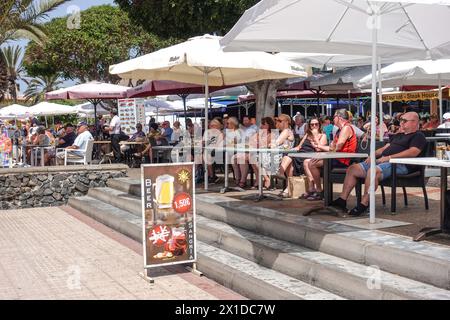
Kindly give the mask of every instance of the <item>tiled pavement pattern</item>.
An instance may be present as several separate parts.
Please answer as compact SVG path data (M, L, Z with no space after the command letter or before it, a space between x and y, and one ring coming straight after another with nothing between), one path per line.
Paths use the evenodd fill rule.
M243 297L206 278L193 275L180 266L152 269L152 276L155 280L155 284L150 284L139 276L143 263L140 244L115 232L72 209L54 208L38 208L20 210L0 211L0 299L173 299L177 300L194 299L243 299Z

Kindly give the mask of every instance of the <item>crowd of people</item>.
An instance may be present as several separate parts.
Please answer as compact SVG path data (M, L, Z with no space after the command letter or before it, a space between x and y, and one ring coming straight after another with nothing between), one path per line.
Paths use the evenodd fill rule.
M158 124L153 117L148 124L148 133L144 132L143 124L137 124L135 133L130 136L123 134L117 111L112 109L110 123L106 124L103 119L98 119L97 126L90 126L82 121L76 126L70 123L63 124L57 121L53 128L44 128L35 117L22 121L18 127L12 122L2 124L1 148L2 154L9 153L15 148L17 161L23 157L29 163L32 149L25 146L55 146L44 153L45 165L60 164L64 161L64 152L55 150L67 149L70 156L79 158L88 140L94 137L110 139L113 157L116 162L121 162L126 158L140 159L138 163L152 163L155 158L153 147L160 146L188 144L188 138L195 147L192 153L196 166L196 182L202 182L204 163L207 162L208 183L218 183L215 164L222 164L223 156L219 151L225 147L237 149L230 153L228 161L232 166L236 186L243 188L258 188L258 178L253 185L248 185L248 176L250 171L262 176L263 189L272 189L271 176L287 179L292 176L305 175L308 182L308 188L300 198L312 201L323 199L323 188L321 181L322 160L292 157L288 152L254 154L240 150L238 148L279 149L300 152L323 152L332 151L353 153L357 151L358 144L369 139L371 132L370 116L366 118L359 116L355 119L347 109L337 109L333 116L312 117L306 120L301 114L297 113L292 120L288 114L281 114L276 117L265 117L258 128L254 117L244 116L240 121L235 117L222 116L211 119L208 124L206 134L204 123L198 124L187 118L184 129L177 120L172 125L168 120ZM424 119L414 112L405 112L382 116L382 121L376 116L376 137L383 136L386 144L376 151L377 161L377 180L386 179L390 174L390 159L396 157L411 157L419 155L426 143L423 131L450 126L450 112L443 115L444 123L439 123L437 115L432 114L428 119ZM357 179L369 177L370 163L369 159L357 164L351 163L349 159L333 159L332 167L345 168L347 172L341 196L332 204L346 211L346 201ZM368 208L368 184L362 202L349 213L359 215ZM403 174L412 168L399 165L397 169L399 174ZM119 143L125 140L140 143L133 147ZM280 191L280 197L287 197L287 189Z

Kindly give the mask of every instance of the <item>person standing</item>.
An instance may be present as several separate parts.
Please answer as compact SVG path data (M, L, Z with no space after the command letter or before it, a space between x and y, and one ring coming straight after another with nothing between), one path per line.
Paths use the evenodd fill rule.
M121 160L120 145L119 146L120 138L121 124L117 109L113 108L111 111L111 115L112 117L108 130L110 134L111 143L112 149L114 154L115 162L120 162Z

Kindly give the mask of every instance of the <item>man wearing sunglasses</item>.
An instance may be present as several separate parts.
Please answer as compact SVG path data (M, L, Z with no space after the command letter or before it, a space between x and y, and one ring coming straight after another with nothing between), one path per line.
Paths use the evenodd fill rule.
M426 138L419 130L419 115L415 112L406 112L400 119L400 132L392 136L387 144L381 148L377 149L375 153L376 159L376 169L375 190L377 189L379 182L391 176L391 163L389 162L391 158L403 158L418 157L426 145ZM370 170L370 157L363 162L351 165L347 170L342 192L339 198L333 201L332 206L346 211L347 200L352 190L355 186L359 178L365 178L365 188L361 203L351 210L348 215L355 216L359 216L367 211L369 204ZM417 170L416 166L403 165L397 164L396 174L404 175Z

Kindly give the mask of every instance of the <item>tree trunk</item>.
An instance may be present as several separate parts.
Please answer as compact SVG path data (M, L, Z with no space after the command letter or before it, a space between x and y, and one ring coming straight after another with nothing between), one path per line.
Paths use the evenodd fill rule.
M256 111L256 121L258 128L261 123L261 119L265 117L274 117L275 113L276 104L277 98L277 90L285 85L286 80L284 79L282 80L263 80L252 83L247 85L248 90L250 90L255 95Z

